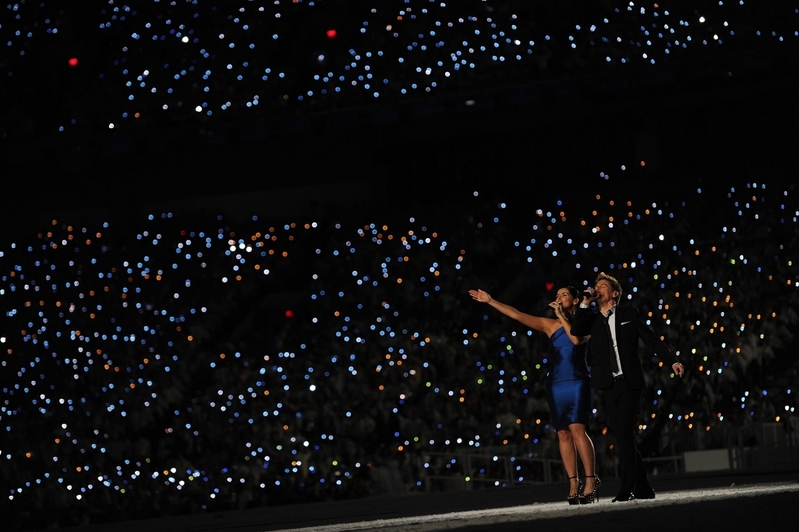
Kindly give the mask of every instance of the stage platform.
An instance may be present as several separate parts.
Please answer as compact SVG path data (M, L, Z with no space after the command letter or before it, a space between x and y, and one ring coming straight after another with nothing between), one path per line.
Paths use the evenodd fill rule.
M687 532L695 530L715 530L736 531L793 529L796 524L799 505L799 465L791 471L748 471L656 476L651 479L657 494L656 499L616 503L610 502L618 487L616 478L603 481L598 504L570 507L565 500L566 485L545 484L512 488L492 488L455 492L393 494L342 501L276 506L245 510L132 521L103 526L99 525L62 529L83 532L262 532L273 531L314 532L370 531L390 532L455 530L460 531L491 531L582 530L587 532L633 530L652 532Z

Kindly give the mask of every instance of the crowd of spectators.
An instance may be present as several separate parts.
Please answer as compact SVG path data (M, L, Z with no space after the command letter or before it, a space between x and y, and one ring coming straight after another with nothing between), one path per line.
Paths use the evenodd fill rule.
M795 188L765 180L714 190L696 189L676 200L626 196L623 188L597 187L592 200L577 204L548 193L524 201L510 193L480 194L480 187L443 207L396 210L364 219L356 212L269 219L263 212L156 212L138 219L90 219L74 225L69 216L7 235L1 251L0 301L3 312L0 400L3 514L13 530L362 496L383 492L439 489L430 478L479 475L464 468L463 453L504 453L520 457L556 457L556 439L549 423L543 386L547 365L546 339L471 302L467 290L481 286L530 313L543 313L554 289L564 283L587 286L601 270L621 279L626 296L684 360L688 375L680 382L645 355L652 390L642 408L641 438L648 457L671 452L675 441L717 441L752 422L778 422L796 415L797 243L799 208ZM593 427L602 473L614 475L612 439L607 438L601 402L596 401Z
M387 211L324 209L277 215L254 204L197 209L153 208L147 213L61 213L51 222L7 225L0 241L0 429L0 510L10 531L363 496L394 491L442 489L439 479L480 476L462 460L465 453L558 459L544 395L547 339L488 312L468 297L469 288L484 288L527 312L542 313L558 285L586 286L603 270L621 279L627 297L682 358L689 374L679 383L647 356L651 392L642 408L641 447L648 457L722 445L748 424L788 422L795 416L797 372L797 192L790 180L764 169L741 181L709 188L706 182L665 198L644 187L615 187L615 176L588 187L578 199L564 190L523 196L509 188L453 184L444 199L425 181ZM795 46L799 35L797 8L784 3L760 10L754 2L632 2L392 1L207 2L154 0L134 6L113 0L96 4L25 0L0 6L0 142L99 131L109 135L200 119L208 123L416 99L493 84L513 84L583 72L657 67L665 63L749 50ZM599 400L591 430L598 449L600 474L614 476L614 453ZM473 152L456 163L463 168L483 156ZM541 480L516 470L516 482Z
M799 5L782 1L764 9L755 2L739 0L640 2L605 0L596 2L503 0L406 0L359 2L336 0L213 2L153 0L132 4L113 0L91 4L44 1L11 2L1 7L0 40L5 50L0 65L0 95L5 103L0 114L0 138L11 140L58 133L99 132L109 134L168 124L209 120L244 119L412 100L483 87L524 83L590 72L608 72L637 68L653 69L676 62L748 53L746 61L730 63L730 76L754 59L751 52L764 49L791 50L799 41Z

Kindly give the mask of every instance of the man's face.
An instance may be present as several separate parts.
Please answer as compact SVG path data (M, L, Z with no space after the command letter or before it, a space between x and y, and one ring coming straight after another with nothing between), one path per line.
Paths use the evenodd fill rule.
M614 291L609 281L603 279L597 282L595 286L595 290L598 295L598 300L603 301L607 301L611 302L614 301L618 294L616 291Z

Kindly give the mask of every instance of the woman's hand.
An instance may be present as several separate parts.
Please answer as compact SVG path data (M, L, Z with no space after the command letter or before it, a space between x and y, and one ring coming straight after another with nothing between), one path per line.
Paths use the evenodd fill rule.
M486 292L481 289L473 290L469 290L469 293L472 298L478 302L487 303L491 301L491 296Z

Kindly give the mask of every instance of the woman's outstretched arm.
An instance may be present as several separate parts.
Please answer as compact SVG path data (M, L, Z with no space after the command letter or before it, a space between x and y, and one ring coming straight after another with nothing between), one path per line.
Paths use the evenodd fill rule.
M522 312L511 306L493 299L489 294L481 289L476 290L472 289L469 293L473 299L479 302L486 303L505 315L535 330L547 333L549 335L553 329L553 324L558 323L554 319L535 316Z

